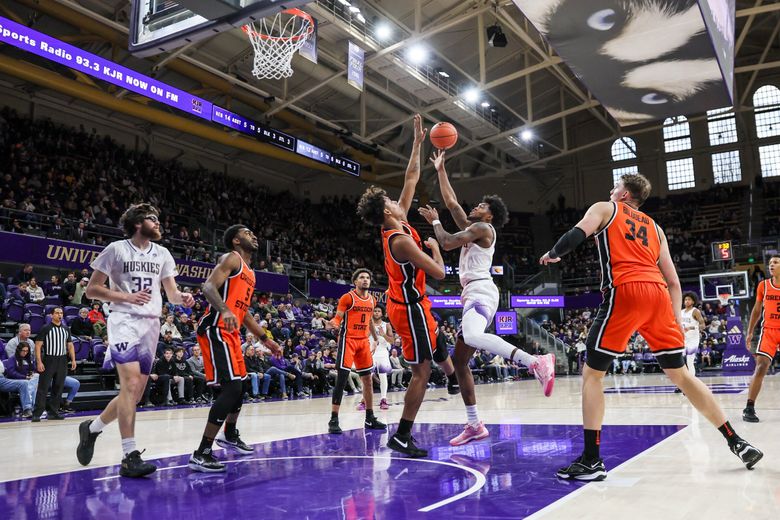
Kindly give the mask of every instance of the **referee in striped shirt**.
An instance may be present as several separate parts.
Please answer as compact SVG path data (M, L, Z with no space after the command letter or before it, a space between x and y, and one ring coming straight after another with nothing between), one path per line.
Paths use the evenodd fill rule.
M61 420L65 418L58 413L67 370L67 359L70 358L70 370L76 370L75 352L68 327L63 322L63 310L58 307L53 310L51 323L44 325L38 334L35 341L35 355L37 370L40 374L32 420L34 422L39 422L45 407L48 411L48 420ZM47 402L47 396L50 385L53 393Z

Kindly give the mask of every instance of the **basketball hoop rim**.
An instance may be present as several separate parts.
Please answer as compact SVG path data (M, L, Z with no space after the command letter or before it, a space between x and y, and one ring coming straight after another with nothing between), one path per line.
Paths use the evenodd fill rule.
M724 293L722 294L718 294L718 299L722 305L727 305L729 301L732 297L733 295L728 293Z
M304 33L298 35L287 37L280 36L276 37L260 33L250 28L250 24L246 24L241 27L242 30L251 37L256 37L263 40L286 41L297 41L303 38L307 38L314 30L314 19L307 13L297 8L285 9L276 15L285 13L302 18L308 22L308 25Z

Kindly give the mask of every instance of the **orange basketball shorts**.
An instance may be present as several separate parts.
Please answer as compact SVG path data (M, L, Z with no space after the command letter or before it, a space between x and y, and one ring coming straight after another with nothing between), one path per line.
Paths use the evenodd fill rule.
M659 356L684 353L684 337L682 331L675 318L669 291L664 285L650 282L634 282L620 285L604 292L604 299L599 309L589 332L587 343L588 349L612 356L618 356L626 351L627 344L634 332L639 332L647 342L652 353Z
M337 359L337 366L342 369L350 370L354 367L358 374L363 375L371 372L374 368L370 345L368 338L362 338L358 339L346 337L342 335L339 340Z
M231 333L217 327L206 327L203 333L197 333L197 339L202 351L206 383L212 385L227 382L233 380L241 380L248 376L241 347L241 340L238 330Z
M387 315L395 331L401 338L403 355L406 361L411 364L417 364L427 359L433 359L439 362L446 360L448 355L446 348L441 352L437 350L437 333L438 325L431 312L431 303L426 296L419 302L411 304L402 304L388 298L387 305Z
M767 356L770 360L773 359L777 352L780 341L780 329L774 328L762 328L759 338L756 354Z

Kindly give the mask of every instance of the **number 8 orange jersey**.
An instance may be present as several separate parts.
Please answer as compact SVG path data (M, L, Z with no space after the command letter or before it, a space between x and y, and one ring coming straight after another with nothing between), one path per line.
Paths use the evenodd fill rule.
M631 282L651 282L667 286L658 265L661 248L661 232L654 220L644 213L621 202L613 202L614 208L612 217L606 227L595 235L602 272L602 291Z

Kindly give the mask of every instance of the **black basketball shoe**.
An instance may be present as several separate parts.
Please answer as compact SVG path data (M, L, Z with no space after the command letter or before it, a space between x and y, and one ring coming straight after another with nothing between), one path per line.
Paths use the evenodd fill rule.
M227 449L231 449L242 455L249 455L254 453L254 449L243 442L239 435L239 431L236 429L234 434L230 435L224 432L224 430L220 431L214 441L221 447Z
M364 424L364 429L375 430L387 430L387 425L378 420L374 415L370 417L366 417Z
M155 472L157 467L150 463L143 461L141 457L141 452L134 450L123 458L120 469L120 475L125 477L136 478L145 476Z
M333 417L335 418L331 418L328 424L328 433L331 434L342 434L342 429L340 428L339 421L337 417Z
M206 473L214 473L226 471L226 466L213 457L212 450L208 448L202 451L204 452L194 451L189 460L188 466L191 470Z
M743 411L743 416L742 414L743 421L748 422L755 423L759 422L759 419L755 413L755 409L752 407L746 407Z
M748 442L741 438L736 441L729 444L731 451L740 458L741 461L746 464L747 469L752 469L755 464L760 461L763 456L762 452L748 443Z
M79 443L76 452L79 463L84 466L88 465L91 461L93 457L94 447L96 439L103 432L92 433L89 428L93 420L86 420L79 424Z
M600 481L606 479L607 473L602 459L598 459L593 462L585 462L583 455L576 459L567 467L559 469L556 474L557 477L563 479L569 479L585 481Z
M417 447L414 439L411 435L401 436L396 433L388 441L387 447L393 450L407 455L412 458L419 458L428 456L428 451Z

